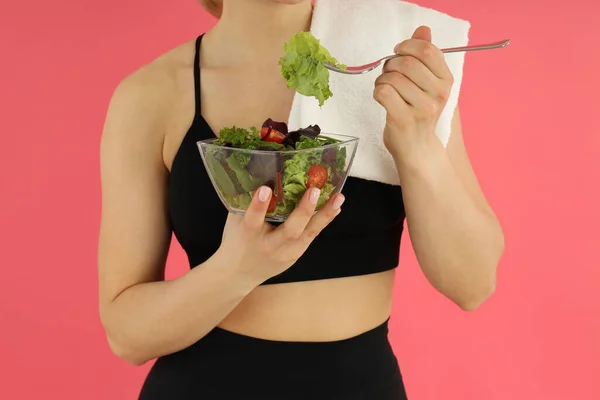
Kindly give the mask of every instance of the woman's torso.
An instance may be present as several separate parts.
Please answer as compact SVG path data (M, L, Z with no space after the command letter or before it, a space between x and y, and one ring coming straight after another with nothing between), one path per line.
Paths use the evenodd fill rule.
M393 268L385 271L360 276L265 285L257 287L219 326L230 331L265 339L289 341L329 341L352 337L379 325L387 319L391 308L394 276ZM211 65L210 48L205 38L201 61L201 85L202 123L209 125L213 132L217 132L224 126L258 126L267 118L287 122L294 95L281 78L278 67L248 66L241 68L224 68ZM194 65L195 41L191 41L166 54L155 62L155 67L168 82L172 99L163 147L163 160L170 172L180 160L196 151L190 143L202 138L189 131L191 126L198 124L194 85ZM213 188L207 182L203 166L199 165L197 178L177 183L184 191L197 182L199 186L192 189L198 198L183 192L174 197L171 187L172 207L199 207L197 224L191 225L188 232L179 233L180 242L188 254L191 266L201 263L208 253L218 247L226 214ZM352 203L353 186L349 179L345 191L347 203L338 219L346 218L339 223L361 230L366 220L356 217L360 214L378 213L381 206L371 210L368 204ZM332 256L323 258L325 262L313 261L312 267L325 269L334 261L336 252L360 251L366 259L378 257L368 248L356 249L362 242L354 231L347 241L340 238L335 247L326 251ZM194 243L185 243L185 238L201 238L203 251L194 259ZM398 209L402 208L401 198L378 200L398 203ZM171 178L181 180L179 173ZM331 226L331 232L336 232L336 226ZM195 204L201 196L202 204ZM384 197L385 192L374 193ZM397 215L403 220L403 211ZM327 243L332 243L331 234Z

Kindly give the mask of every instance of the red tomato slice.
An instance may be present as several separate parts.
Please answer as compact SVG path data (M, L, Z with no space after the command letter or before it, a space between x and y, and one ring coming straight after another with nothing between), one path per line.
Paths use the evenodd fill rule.
M260 133L261 139L264 139L268 134L271 128L270 128L267 126L262 128Z
M277 202L281 202L283 194L282 183L281 173L279 172L276 173L277 193Z
M307 173L308 177L306 184L307 188L316 187L321 190L327 181L328 177L328 171L324 166L320 165L312 165Z
M285 135L282 133L272 128L268 131L268 132L263 138L264 141L268 142L272 142L276 143L281 144L285 141Z
M273 195L272 194L270 201L267 211L267 213L271 213L275 211L277 201L275 196Z

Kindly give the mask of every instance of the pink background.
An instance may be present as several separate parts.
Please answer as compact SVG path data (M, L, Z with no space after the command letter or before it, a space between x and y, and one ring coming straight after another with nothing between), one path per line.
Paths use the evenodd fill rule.
M483 186L505 227L508 247L500 268L497 294L475 314L463 314L426 284L406 240L398 282L391 337L401 363L411 400L523 400L600 400L600 264L599 247L600 203L600 128L598 109L600 59L598 55L600 3L590 0L554 1L528 0L479 1L425 0L421 3L472 21L472 43L511 37L514 44L499 52L468 54L461 103L467 146ZM0 394L1 399L122 400L135 398L148 367L132 368L109 353L97 315L96 250L99 215L98 143L107 103L116 83L126 74L170 48L201 33L214 22L192 0L2 1L0 16L0 135L0 218L2 278L0 282L1 333ZM185 272L187 262L176 244L169 262L170 277Z

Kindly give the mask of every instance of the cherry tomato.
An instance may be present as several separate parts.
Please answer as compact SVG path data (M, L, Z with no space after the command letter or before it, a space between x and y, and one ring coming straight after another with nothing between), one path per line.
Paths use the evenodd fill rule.
M270 127L266 126L264 128L263 126L260 133L261 139L264 139L268 134L271 129Z
M281 144L285 141L285 135L282 133L276 130L277 129L270 128L270 129L267 134L263 137L263 140L267 142L272 142L276 143ZM264 127L263 130L264 132ZM261 134L262 136L262 131Z
M327 181L328 177L328 171L324 166L320 165L312 165L307 173L308 177L306 184L307 188L316 187L321 190Z

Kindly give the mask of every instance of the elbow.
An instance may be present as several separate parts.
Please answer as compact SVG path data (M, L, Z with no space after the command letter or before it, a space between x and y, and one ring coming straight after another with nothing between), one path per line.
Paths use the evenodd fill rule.
M456 298L452 299L455 304L462 310L466 312L472 312L476 310L481 306L492 296L495 291L495 281L486 285L480 285L477 290L471 290L461 296L456 296Z
M112 335L106 334L108 344L113 354L115 355L129 364L135 366L141 366L151 360L142 354L136 349L132 346L128 345L122 341L116 340L110 336Z
M493 294L494 290L492 290L482 295L478 296L472 296L471 298L460 300L455 303L460 307L461 311L470 312L476 311L479 307L483 305L488 298Z
M153 358L148 356L148 352L143 350L139 344L140 340L135 336L128 334L121 324L114 317L107 308L100 308L100 320L105 332L107 343L112 353L129 364L135 366L142 366Z
M481 306L493 295L496 289L496 274L497 268L504 251L504 243L503 238L498 241L498 245L497 248L489 262L482 266L481 271L486 271L481 278L474 282L462 291L461 295L456 296L453 300L463 311L470 312L477 310Z

